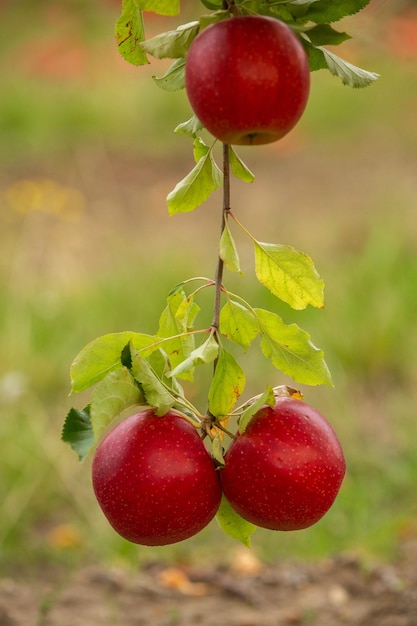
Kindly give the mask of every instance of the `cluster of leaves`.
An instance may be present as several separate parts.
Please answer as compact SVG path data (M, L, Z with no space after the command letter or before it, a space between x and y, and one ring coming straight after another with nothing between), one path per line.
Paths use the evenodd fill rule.
M219 326L196 328L196 321L200 308L196 301L202 289L215 288L214 280L198 277L183 282L172 290L160 318L158 331L153 335L136 332L120 332L99 337L82 349L71 366L72 392L80 392L94 386L90 404L84 410L71 409L64 424L63 437L83 459L111 422L126 410L139 406L151 406L161 415L173 408L180 412L198 428L203 425L205 417L186 399L180 381L193 381L196 367L210 363L216 364L208 393L208 411L217 423L226 424L231 415L239 416L241 425L246 423L242 408L234 408L245 387L246 376L229 347L229 342L246 351L259 337L261 353L281 372L293 378L297 382L310 385L333 384L322 351L313 344L309 335L296 324L287 325L276 313L252 306L240 296L229 291L222 285L224 300L219 313ZM289 246L264 243L253 238L255 272L258 280L276 296L296 310L304 309L309 305L322 308L324 303L323 283L309 257ZM227 267L240 272L239 258L227 219L220 242L220 256ZM220 432L214 431L212 435L214 456L222 464ZM231 212L228 216L251 237Z
M274 2L264 0L202 0L203 6L211 11L207 14L203 14L198 20L179 26L176 30L166 32L146 41L143 16L142 11L154 12L163 15L173 16L178 14L180 6L179 0L123 0L122 14L116 25L116 36L121 55L129 62L135 65L148 64L148 55L159 59L168 58L174 60L172 65L164 76L155 79L159 86L170 91L184 88L184 71L186 54L193 40L201 30L213 23L227 18L234 14L257 14L275 18L288 24L299 37L307 52L311 71L326 69L339 78L345 84L355 88L364 87L376 80L378 75L355 66L339 57L323 46L336 46L351 38L349 34L337 30L333 27L334 23L365 8L371 0L279 0Z

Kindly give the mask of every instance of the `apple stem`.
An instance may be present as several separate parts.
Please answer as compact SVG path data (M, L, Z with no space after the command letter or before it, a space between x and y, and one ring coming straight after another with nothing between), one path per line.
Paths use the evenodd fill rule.
M237 7L236 8L235 0L223 0L222 3L222 9L229 12L234 15L239 15L239 11Z
M232 439L235 440L238 438L236 434L233 433L226 428L220 423L222 422L217 422L216 425L218 429L219 429L226 434Z

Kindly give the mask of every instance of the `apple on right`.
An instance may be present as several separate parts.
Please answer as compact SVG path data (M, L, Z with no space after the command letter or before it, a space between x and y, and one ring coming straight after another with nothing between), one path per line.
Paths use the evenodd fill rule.
M274 407L264 406L251 419L245 431L232 441L225 455L225 467L219 471L224 494L235 511L242 517L257 526L273 530L289 531L307 528L320 520L332 505L338 493L346 471L346 464L341 445L332 427L324 417L307 403L292 397L278 397Z
M191 44L187 55L185 69L185 85L189 101L194 112L204 127L215 137L226 144L253 145L270 143L281 139L297 124L305 109L310 91L310 73L307 55L299 39L288 25L276 19L257 15L231 16L211 25L201 31Z

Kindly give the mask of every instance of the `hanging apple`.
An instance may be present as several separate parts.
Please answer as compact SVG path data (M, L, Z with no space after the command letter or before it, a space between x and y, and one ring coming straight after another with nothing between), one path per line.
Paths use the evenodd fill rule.
M282 531L303 529L316 523L328 510L334 502L345 474L346 466L341 446L333 429L321 414L299 399L282 397L277 399L274 407L265 406L252 417L245 431L232 442L225 455L225 467L220 471L223 490L232 507L246 520L260 527Z
M186 59L185 72L186 91L192 108L203 126L215 137L224 143L245 145L264 144L279 140L293 128L303 113L307 103L310 85L310 72L307 56L299 39L287 25L276 19L255 15L232 17L211 25L199 33L191 45Z
M105 437L96 450L92 466L92 478L94 491L100 506L111 525L120 535L131 542L146 545L164 545L187 539L204 528L216 514L221 498L220 482L212 460L195 427L173 411L159 417L150 409L129 417L120 423Z

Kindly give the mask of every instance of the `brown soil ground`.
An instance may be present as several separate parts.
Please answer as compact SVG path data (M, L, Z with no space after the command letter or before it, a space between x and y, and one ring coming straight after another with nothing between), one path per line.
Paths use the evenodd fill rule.
M0 626L213 626L300 626L417 626L417 540L404 545L396 562L388 564L380 563L370 566L353 557L340 556L313 564L286 562L274 565L262 565L247 553L228 567L203 568L170 566L159 563L150 564L137 572L94 566L89 566L63 576L50 575L40 572L38 579L0 579Z

